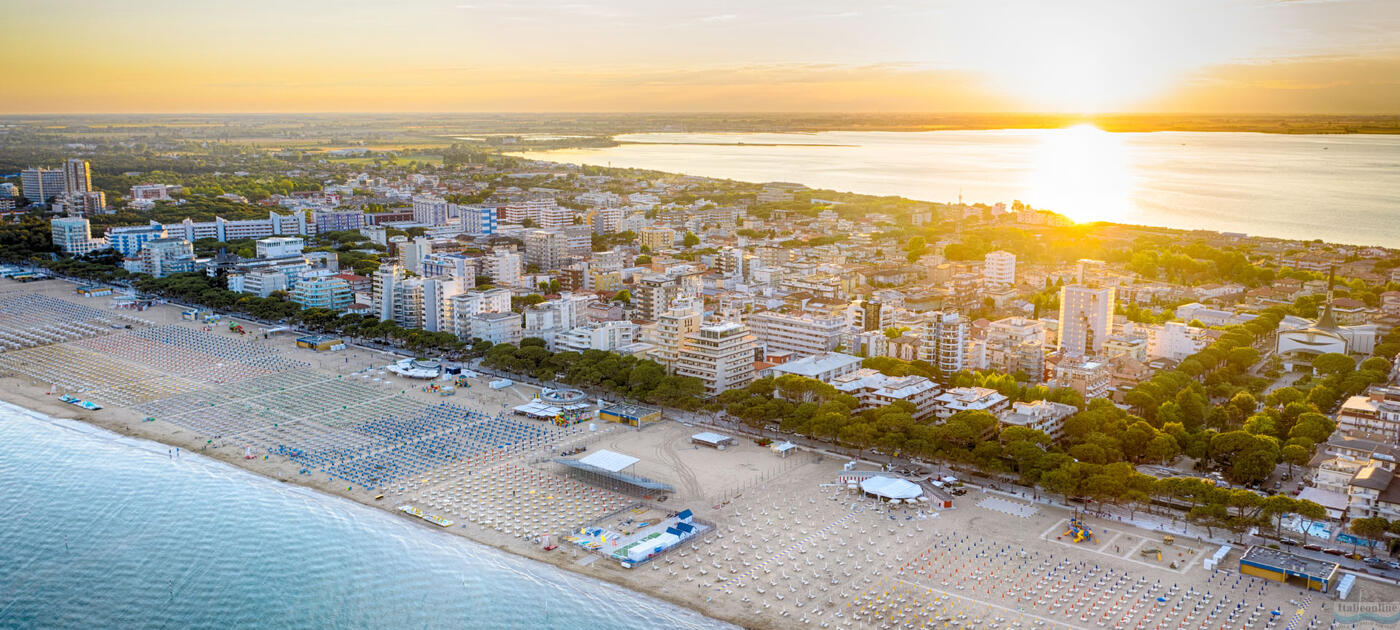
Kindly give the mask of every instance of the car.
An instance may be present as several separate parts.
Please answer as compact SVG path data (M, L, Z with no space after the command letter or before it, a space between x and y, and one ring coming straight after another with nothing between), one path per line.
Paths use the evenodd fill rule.
M1273 485L1273 489L1276 490L1280 490L1282 487L1282 482L1280 481L1275 481Z
M1323 553L1331 555L1342 556L1346 555L1346 552L1340 549L1334 548L1324 548L1322 551Z
M1310 543L1302 546L1304 550L1305 549L1311 551L1321 551L1324 549L1319 545Z
M1400 561L1391 560L1386 563L1387 567L1394 570L1400 570Z
M1287 546L1296 546L1300 543L1296 540L1288 537L1280 538L1280 543Z
M1382 559L1375 557L1367 557L1362 560L1365 564L1373 566L1379 566L1384 564L1384 561Z

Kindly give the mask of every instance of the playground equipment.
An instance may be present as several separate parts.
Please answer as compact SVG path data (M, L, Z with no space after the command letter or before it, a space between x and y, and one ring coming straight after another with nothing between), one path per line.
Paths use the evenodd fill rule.
M435 383L431 383L422 388L424 392L431 393L435 393L441 396L453 396L456 392L455 388L451 385L442 385Z
M583 413L576 411L566 411L555 416L553 423L557 426L567 426L585 421L589 416Z
M232 321L228 321L228 330L231 332L236 332L243 336L248 332L240 325Z
M1092 529L1078 517L1071 517L1068 523L1068 530L1062 535L1071 537L1074 543L1078 543L1086 540L1096 543Z

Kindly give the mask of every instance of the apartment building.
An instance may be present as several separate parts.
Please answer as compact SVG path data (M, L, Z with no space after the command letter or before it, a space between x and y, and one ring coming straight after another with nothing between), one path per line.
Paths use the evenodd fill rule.
M128 259L124 265L130 272L150 274L155 277L163 277L170 274L194 271L196 267L192 243L185 239L171 237L148 241L135 259Z
M75 255L79 255L106 248L109 244L106 238L92 239L89 219L81 217L64 217L51 219L51 235L53 244L59 247L63 252Z
M1102 352L1105 342L1112 331L1115 302L1115 289L1111 287L1093 287L1077 284L1062 287L1059 315L1059 350L1068 354L1081 355L1093 355Z
M1016 281L1016 256L1010 252L1000 251L988 252L984 257L982 276L985 283L1006 286L1013 286Z
M448 224L453 210L453 205L438 197L426 196L413 197L412 207L413 221L428 226L432 226Z
M149 241L161 238L167 238L168 234L158 223L147 226L126 226L107 228L107 240L111 248L126 257L135 256Z
M918 330L920 334L921 346L918 351L918 358L937 366L943 374L952 374L965 368L966 352L968 344L969 326L968 320L957 312L947 311L934 311L925 314L925 318Z
M936 415L938 410L937 399L941 391L935 382L920 376L891 377L871 369L863 368L831 379L831 383L837 390L850 394L856 398L859 403L858 411L892 405L896 400L911 403L915 409L913 417L920 420Z
M805 314L782 313L775 311L765 311L748 315L747 324L766 352L790 352L800 356L811 356L835 350L848 326L845 316L820 316Z
M1044 381L1046 328L1042 322L1022 317L1009 317L991 323L987 329L985 343L988 369L1007 374L1024 374L1033 384Z
M1337 430L1343 433L1381 441L1391 444L1400 444L1400 386L1373 386L1363 395L1353 396L1343 403L1336 415Z
M729 390L745 387L754 380L754 361L757 341L744 324L733 322L725 322L717 324L701 325L699 329L684 336L672 371L678 375L698 378L704 383L707 395L712 397Z
M650 226L642 229L639 235L639 242L640 246L645 247L652 251L656 251L670 249L674 246L676 239L676 231L666 227Z
M517 252L512 249L498 248L489 254L480 258L478 262L479 267L478 274L491 278L492 284L499 286L518 286L521 282L521 277L523 270L523 257Z
M669 269L663 274L649 274L638 279L635 284L633 292L633 304L637 311L637 317L646 320L656 320L660 314L669 309L673 301L679 298L698 296L702 289L701 270L691 265L680 265Z
M959 412L977 410L986 411L999 417L1006 411L1009 405L1009 399L1004 395L993 389L980 387L961 387L949 389L936 397L937 406L935 415L943 420Z
M334 310L342 310L354 303L354 292L346 279L336 275L311 275L302 278L289 293L289 299L305 308L318 308Z
M1013 402L1010 411L999 419L1003 425L1019 426L1043 432L1057 441L1062 438L1064 420L1078 411L1075 406L1042 400L1027 402Z
M319 209L312 212L312 218L318 234L335 231L358 230L365 226L365 217L362 210L341 210Z
M289 215L281 215L270 211L268 219L261 219L230 221L219 217L207 222L195 222L189 218L177 223L167 223L160 226L172 237L179 237L192 242L203 239L212 239L222 242L245 239L254 239L286 235L308 235L315 228L315 223L308 224L304 212L295 212Z
M523 238L525 253L524 261L526 265L534 265L540 270L551 270L560 269L569 255L569 243L563 235L554 231L538 229L525 232Z
M483 291L469 290L452 296L452 332L461 339L483 338L476 329L476 316L491 313L509 313L519 320L519 316L511 311L511 290L503 288L495 288ZM518 324L515 328L516 333L521 332Z
M767 368L762 376L770 376L797 375L827 383L832 383L838 378L855 372L860 369L863 360L856 356L833 352L826 352L785 362Z
M590 350L631 353L630 351L639 341L639 328L635 323L628 321L607 321L586 323L559 334L555 341L555 348L560 351L582 352Z
M586 322L586 306L594 299L588 296L565 293L558 298L533 305L526 309L524 315L524 336L544 339L547 349L554 350L558 336L578 327Z
M676 300L669 308L659 314L651 325L647 326L644 332L644 340L653 346L650 354L654 360L672 372L678 361L680 350L686 336L699 330L703 320L700 304L693 298L682 298Z
M1112 370L1109 362L1080 355L1063 356L1053 369L1054 378L1052 384L1058 387L1068 387L1082 394L1086 399L1108 397L1112 382Z

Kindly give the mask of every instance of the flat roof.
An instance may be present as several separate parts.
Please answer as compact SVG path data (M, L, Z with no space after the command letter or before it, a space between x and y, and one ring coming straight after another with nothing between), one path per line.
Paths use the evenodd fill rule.
M635 419L644 417L656 413L660 413L658 409L627 403L620 403L602 408L600 412L616 415L622 417Z
M692 435L692 440L696 440L712 444L718 444L726 442L733 441L734 438L713 432L702 432Z
M861 358L851 355L832 352L828 352L775 365L772 369L781 372L812 377L831 370L863 362ZM770 353L772 355L780 353Z
M576 461L583 464L615 473L630 467L640 461L638 458L607 450L599 450Z
M1336 562L1305 557L1281 550L1277 550L1259 546L1254 546L1247 550L1241 561L1255 564L1281 571L1289 571L1320 579L1330 579L1339 566Z

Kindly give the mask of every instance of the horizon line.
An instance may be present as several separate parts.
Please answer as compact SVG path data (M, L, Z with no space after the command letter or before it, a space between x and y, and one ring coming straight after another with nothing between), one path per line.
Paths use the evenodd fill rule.
M1329 118L1363 116L1368 117L1400 117L1400 110L1389 112L1304 113L1268 112L1122 112L990 112L893 110L889 111L837 110L824 111L782 110L705 110L683 111L643 110L609 110L505 111L501 110L421 111L404 110L398 111L350 110L342 111L316 110L268 111L106 112L68 112L60 113L26 112L0 113L0 118L21 117L144 116L256 116L279 115L342 115L359 116L382 115L479 115L546 116L569 115L614 116L642 115L661 116L732 115L789 115L824 116L845 115L876 116L952 116L1099 117L1138 116L1169 117L1218 116L1243 117L1300 117Z

